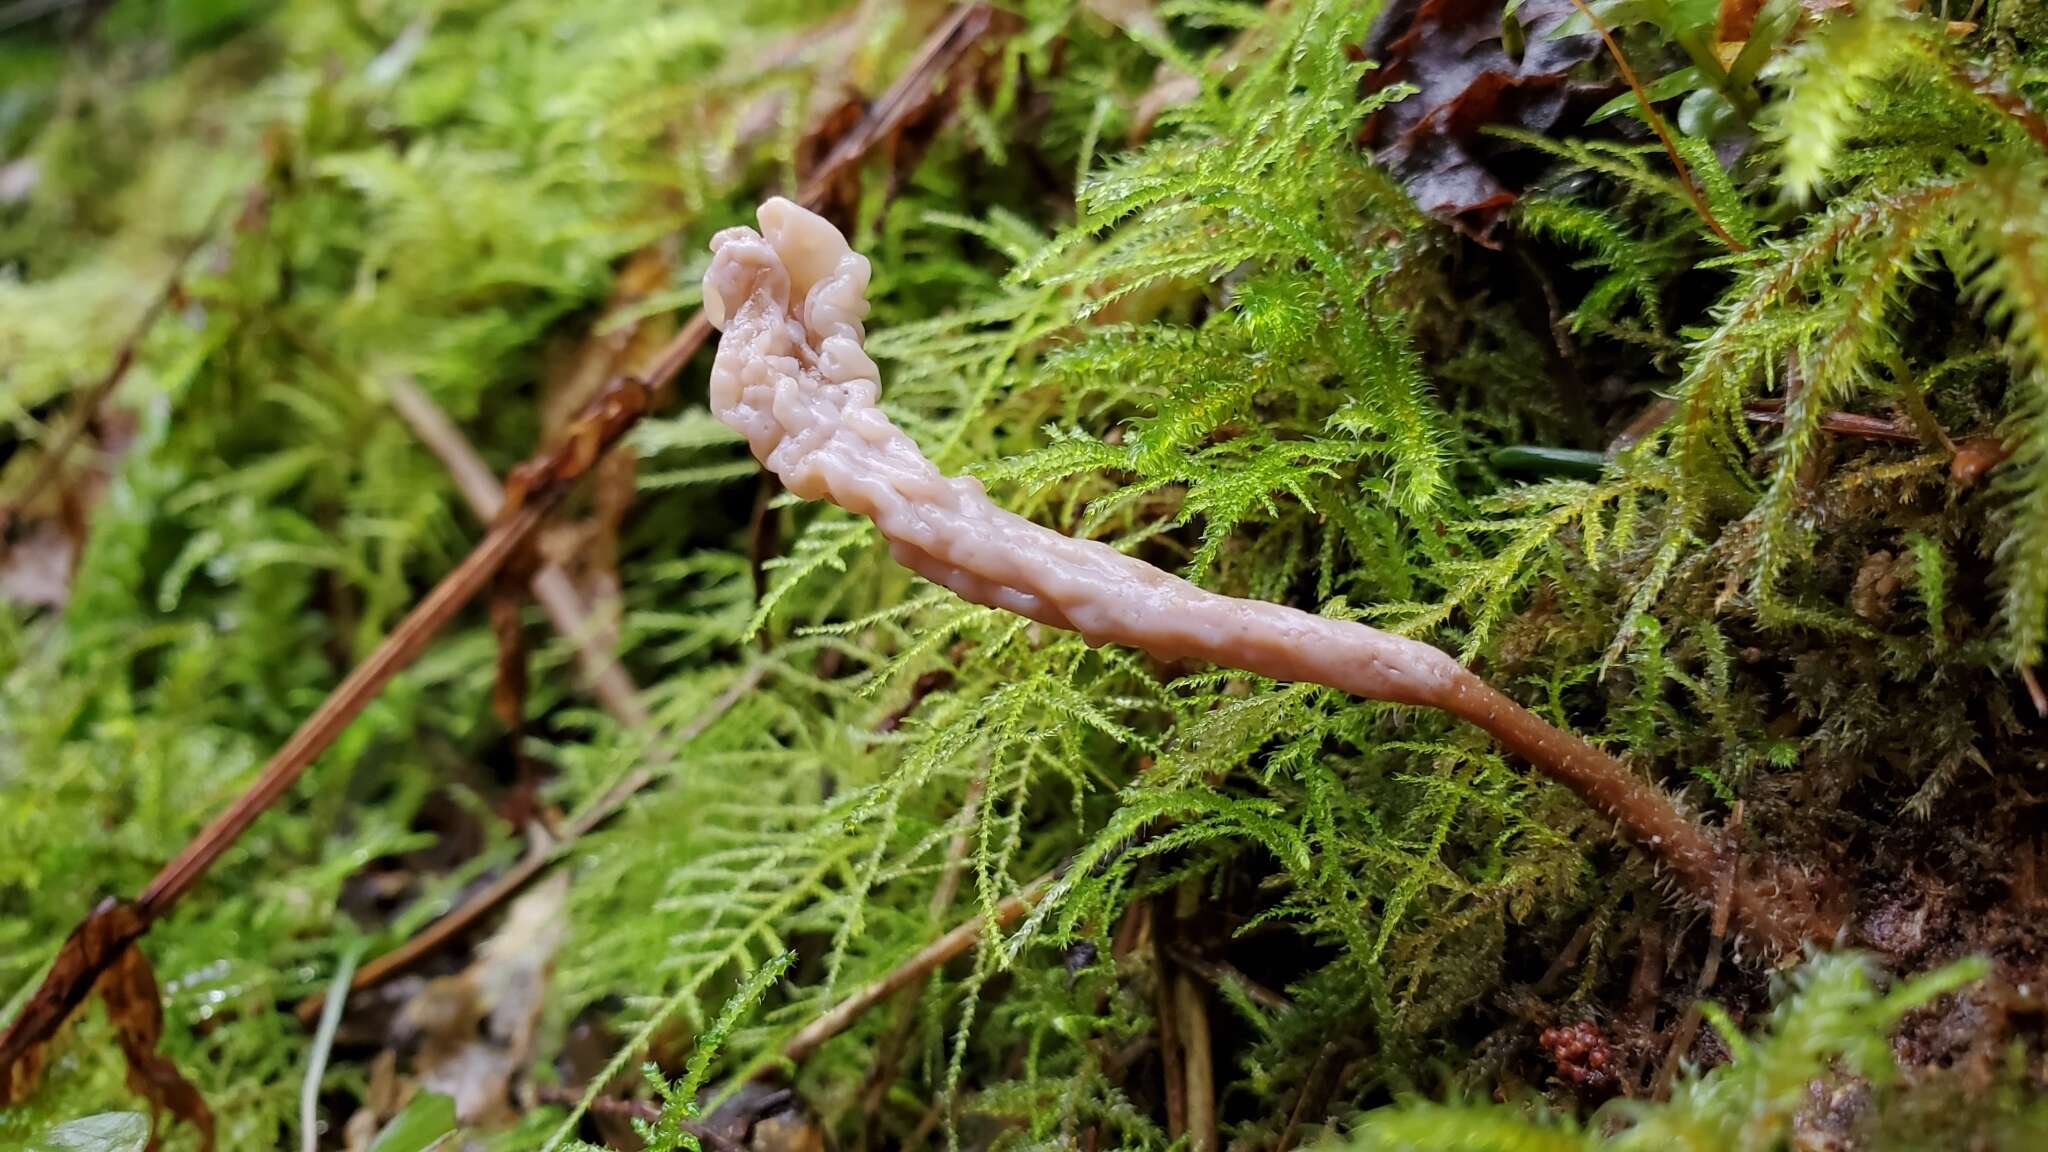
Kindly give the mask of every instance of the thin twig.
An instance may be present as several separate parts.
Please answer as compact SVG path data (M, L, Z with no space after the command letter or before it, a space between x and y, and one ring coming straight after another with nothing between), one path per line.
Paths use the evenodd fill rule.
M629 798L647 786L654 778L653 770L643 765L626 773L595 801L574 817L567 826L560 846L565 846L609 820ZM683 746L699 737L714 723L758 686L768 670L767 663L756 663L749 666L716 698L679 731L670 743L675 747Z
M1274 1147L1274 1152L1289 1152L1299 1144L1304 1127L1310 1124L1321 1123L1342 1074L1342 1061L1349 1048L1349 1042L1340 1040L1325 1044L1312 1065L1289 1116L1287 1123Z
M867 116L830 151L805 182L797 201L811 207L821 200L845 171L862 160L881 141L939 96L939 81L996 25L996 10L989 3L963 3L931 34L899 79L871 107Z
M895 1017L888 1035L877 1049L861 1092L863 1111L870 1116L878 1113L916 1028L918 1006L929 976L916 980L896 997ZM968 855L973 842L971 833L986 784L988 765L985 759L970 782L962 802L958 826L948 844L944 866L928 905L929 922L935 926L945 921L961 885ZM891 729L901 718L892 713L884 722Z
M2048 718L2048 691L2045 691L2037 675L2031 666L2021 664L2016 667L2031 702L2039 715L2044 718Z
M1678 150L1667 126L1655 110L1647 93L1618 43L1606 25L1584 0L1571 0L1572 4L1589 20L1606 46L1651 128L1659 138L1676 171L1685 194L1708 227L1731 251L1745 252L1749 247L1731 235L1716 218Z
M602 1097L591 1102L589 1112L629 1122L653 1122L660 1116L662 1109L651 1101L616 1097ZM697 1121L682 1120L679 1127L697 1137L700 1147L710 1152L739 1152L745 1145L736 1142L729 1133L714 1122L718 1118L715 1112L712 1117ZM572 1107L582 1098L583 1089L560 1085L541 1085L536 1088L536 1096L542 1103Z
M1585 918L1534 986L1533 991L1540 996L1548 996L1554 991L1565 975L1575 967L1591 940L1595 931L1602 924L1604 909L1596 909L1594 913Z
M250 788L194 838L144 889L137 902L152 920L166 912L270 805L283 795L377 695L484 586L537 528L562 492L558 489L539 493L508 518L496 524L474 550L419 603L386 638L324 701L270 760Z
M1185 1098L1189 1144L1192 1152L1217 1152L1219 1144L1212 1048L1208 1012L1201 991L1185 971L1175 973L1173 989L1174 1010L1178 1020L1186 1086Z
M1675 399L1660 396L1655 398L1622 429L1606 447L1603 454L1610 461L1662 427L1678 409L1678 403Z
M570 642L590 693L611 717L628 729L645 730L651 726L651 718L640 698L639 688L611 655L596 646L589 609L568 573L556 564L544 564L533 573L530 590L557 632ZM397 379L387 385L392 406L418 438L444 464L471 510L487 523L499 514L505 495L495 475L457 427L423 390L409 379Z
M1631 979L1626 1017L1634 1034L1632 1053L1623 1082L1627 1093L1634 1095L1643 1072L1643 1065L1653 1037L1664 972L1664 940L1662 927L1654 913L1642 912L1639 917L1642 923L1637 935L1637 964Z
M1149 906L1153 933L1150 945L1153 962L1153 982L1152 995L1155 1020L1158 1029L1164 1106L1169 1140L1179 1141L1188 1132L1188 1110L1181 1038L1179 1034L1178 1017L1172 998L1174 971L1165 949L1158 941L1159 905L1156 901Z
M1294 1005L1288 998L1252 980L1234 966L1226 962L1206 959L1183 945L1175 944L1168 948L1169 954L1179 965L1188 969L1219 989L1226 985L1235 986L1252 1002L1276 1013L1290 1011Z
M1658 1101L1667 1100L1680 1068L1691 1051L1704 1015L1702 1001L1696 998L1691 1000L1675 1031L1672 1042L1661 1065L1650 1091L1651 1098Z
M654 1121L660 1114L661 1108L650 1101L615 1097L607 1097L594 1101L589 1111L610 1114L629 1120ZM544 1104L567 1106L576 1104L584 1092L581 1088L550 1084L536 1086L536 1097ZM689 1124L685 1127L703 1139L706 1133L702 1124Z
M1681 1062L1689 1052L1702 1022L1704 1000L1716 981L1729 925L1729 907L1732 902L1738 864L1732 857L1713 910L1707 953L1702 965L1693 997L1660 1070L1653 1094L1654 1099L1667 1099ZM1729 824L1731 845L1738 844L1744 809L1743 802L1738 800L1731 811Z
M655 779L653 770L638 765L569 822L558 839L529 852L503 874L465 900L459 907L436 919L397 948L360 967L350 984L350 994L378 985L446 945L565 856L578 841L617 814L628 800ZM757 686L767 667L757 663L746 670L669 742L671 747L686 745L706 730ZM311 1021L322 1009L325 993L316 993L297 1004L295 1011L302 1021ZM670 753L664 751L649 757L665 760Z
M826 1042L847 1029L867 1011L927 977L938 968L969 951L990 927L988 916L972 917L925 947L884 976L859 989L805 1026L783 1046L782 1057L793 1063L801 1063ZM1013 924L1043 898L1057 874L1049 873L1030 883L1024 890L1002 901L994 911L993 926L1000 928Z
M1918 429L1905 422L1843 411L1828 411L1819 418L1818 424L1821 429L1832 434L1900 443L1921 443L1926 439ZM1745 404L1745 415L1749 422L1781 426L1785 421L1785 405L1782 401L1760 400Z

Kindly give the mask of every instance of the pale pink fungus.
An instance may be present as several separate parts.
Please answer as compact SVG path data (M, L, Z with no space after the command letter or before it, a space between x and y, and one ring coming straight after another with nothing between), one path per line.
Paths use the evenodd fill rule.
M1480 727L1617 823L1625 835L1678 877L1686 891L1710 904L1730 878L1734 852L1719 836L1684 816L1668 796L1599 749L1542 721L1435 647L1359 624L1210 592L1096 541L1071 538L997 507L973 477L947 477L877 406L880 373L863 348L870 266L829 222L780 197L759 208L760 231L738 226L717 233L704 283L705 313L722 335L710 381L710 406L721 420L745 436L754 455L801 498L824 499L875 521L898 561L969 600L1082 634L1090 643L1131 645L1166 659L1194 658L1283 680L1315 682L1371 699L1443 709ZM1759 862L1746 869L1729 894L1734 924L1769 947L1786 948L1825 931L1797 879Z

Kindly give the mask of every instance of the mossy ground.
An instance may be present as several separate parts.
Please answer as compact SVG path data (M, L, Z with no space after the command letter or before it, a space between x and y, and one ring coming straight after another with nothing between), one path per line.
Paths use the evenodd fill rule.
M1188 1132L1250 1150L1337 1137L1366 1147L2033 1147L2048 1056L2048 754L2027 678L2048 635L2048 190L2040 7L1597 5L1674 134L1667 151L1569 5L1522 3L1508 25L1563 25L1584 51L1518 48L1497 7L1346 5L1029 0L1005 6L934 107L835 186L830 207L877 269L871 335L891 413L948 471L974 470L1007 506L1232 592L1365 619L1427 638L1812 879L1869 961L1760 956L1660 877L1581 804L1443 717L1082 645L914 582L860 521L778 497L702 404L702 355L541 543L576 582L652 719L625 726L583 692L569 642L525 612L534 651L517 733L493 714L494 635L481 602L399 677L141 946L164 986L164 1053L207 1097L229 1149L294 1143L312 1033L290 1010L354 956L385 954L520 857L534 813L560 827L638 765L653 783L564 855L564 886L349 1003L317 1094L323 1147L358 1144L439 1068L494 1059L465 1138L503 1144L696 1139L695 1090L771 1068L836 1146L1165 1147ZM194 236L205 240L87 441L13 517L0 593L0 1019L18 1013L59 940L98 897L137 892L480 534L451 479L392 401L417 386L500 474L547 442L608 371L629 370L694 307L707 237L800 180L912 58L946 6L921 2L122 3L63 7L0 38L0 364L9 451L0 494L15 501ZM951 927L1071 860L1055 899L793 1067L770 1068L790 1034ZM0 1139L140 1104L96 1006L80 1013ZM1518 77L1492 111L1429 62L1452 37ZM1447 109L1404 161L1388 151L1399 100ZM1443 201L1467 161L1508 194L1489 209ZM1419 91L1378 87L1372 55L1416 54ZM477 999L526 955L538 994ZM500 1004L510 1026L462 1032Z

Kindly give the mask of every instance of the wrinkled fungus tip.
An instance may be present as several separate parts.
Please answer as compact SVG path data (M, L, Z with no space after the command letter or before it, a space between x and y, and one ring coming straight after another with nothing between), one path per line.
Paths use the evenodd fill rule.
M781 257L791 279L792 299L801 301L814 285L832 273L838 264L852 254L844 235L826 219L782 197L771 197L758 208L757 215L763 236Z

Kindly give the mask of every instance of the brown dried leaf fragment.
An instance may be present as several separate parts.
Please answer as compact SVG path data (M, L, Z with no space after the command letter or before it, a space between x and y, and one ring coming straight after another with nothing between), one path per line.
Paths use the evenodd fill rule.
M801 165L803 201L825 216L844 222L853 220L861 198L858 165L871 156L879 158L883 168L882 196L891 198L916 167L932 142L957 113L961 100L971 98L987 103L999 78L1000 45L1023 26L1020 18L984 3L962 4L932 34L895 85L867 107L857 129L846 135L813 166ZM851 117L851 108L843 108L820 124L819 138ZM816 145L807 143L800 150L801 155L817 156Z
M569 434L578 414L609 380L622 376L647 377L661 351L675 334L676 323L667 314L642 315L650 300L667 287L675 266L674 243L667 241L643 247L627 258L617 273L607 307L571 352L559 348L551 363L541 403L544 444L553 449ZM567 571L592 610L590 634L574 638L608 660L614 654L621 610L617 574L618 534L636 491L636 455L628 452L608 453L595 467L586 516L565 515L544 532L540 547L544 561ZM657 406L663 401L658 388L649 402Z
M580 574L582 590L591 611L589 642L608 658L615 658L623 623L623 602L618 572L621 533L637 493L639 456L631 452L610 452L600 462L594 472L591 487L590 542Z
M1951 480L1959 488L1971 487L2010 456L2013 450L1995 433L1969 437L1957 442L1950 467Z
M590 471L612 443L636 422L651 406L651 388L641 377L626 375L612 378L565 429L558 443L547 451L515 466L506 476L503 505L493 525L506 523L523 513L530 493L544 490L557 494ZM688 327L677 336L677 344L702 342ZM682 357L677 357L672 367L665 365L655 373L664 378L680 367Z
M147 925L132 903L110 899L102 903L70 933L52 962L49 976L17 1014L5 1034L0 1036L0 1108L22 1100L38 1081L42 1065L44 1040L88 997L98 974L107 970L117 956L143 934Z
M56 522L43 521L27 532L22 539L0 554L0 601L31 607L60 608L67 602L76 558L82 541Z
M707 1100L723 1097L700 1124L699 1138L710 1152L825 1152L830 1147L821 1118L809 1102L772 1074L725 1089L707 1087L701 1098Z
M1762 0L1720 0L1717 16L1717 27L1716 34L1717 46L1725 46L1747 41L1750 37L1758 13L1762 7Z
M494 681L491 700L493 713L505 728L516 737L522 724L527 688L527 647L522 620L525 596L516 574L500 577L494 584L488 607L489 622L497 648Z
M23 1099L39 1080L47 1037L77 1008L92 988L99 992L117 1032L126 1062L128 1086L151 1102L154 1111L167 1110L201 1132L201 1147L211 1152L215 1138L214 1119L200 1094L157 1049L162 1031L161 995L148 959L132 946L146 930L147 922L134 902L109 899L97 907L66 939L53 962L51 976L23 1008L0 1041L0 1106L9 1106ZM56 979L66 973L79 973L76 979ZM95 982L83 978L97 972Z
M1419 91L1376 114L1366 125L1366 139L1423 210L1485 245L1496 248L1503 213L1515 201L1520 180L1510 158L1516 146L1483 133L1486 126L1503 125L1548 133L1563 119L1574 98L1601 90L1575 84L1568 73L1599 54L1599 41L1591 35L1555 36L1556 30L1575 12L1570 0L1527 0L1504 20L1515 22L1519 51L1512 53L1503 38L1504 18L1498 0L1394 0L1375 21L1365 52L1380 66L1365 77L1364 90L1374 93L1399 83L1413 84Z
M499 574L488 597L488 620L496 646L491 708L502 727L515 774L513 788L500 804L501 815L516 829L523 828L539 815L538 774L524 753L525 717L529 675L529 647L523 620L532 571L537 567L533 549L528 548Z
M101 978L98 989L115 1026L126 1063L128 1087L152 1102L152 1112L167 1111L200 1131L200 1147L209 1152L215 1147L215 1126L211 1111L194 1085L183 1077L175 1065L158 1051L163 1025L161 994L151 965L140 950L130 946Z
M626 258L616 275L606 307L580 340L574 338L551 347L541 398L542 437L547 446L557 444L576 417L611 377L645 368L641 331L648 323L634 314L650 297L666 288L674 268L674 244L658 243L643 247Z
M464 1124L489 1128L514 1122L520 1110L513 1093L532 1061L535 1037L545 1000L547 980L566 930L563 918L568 889L568 874L558 872L513 903L502 926L479 948L476 961L459 974L433 979L402 1009L397 1026L419 1044L412 1066L421 1090L443 1093L455 1099L457 1115Z

